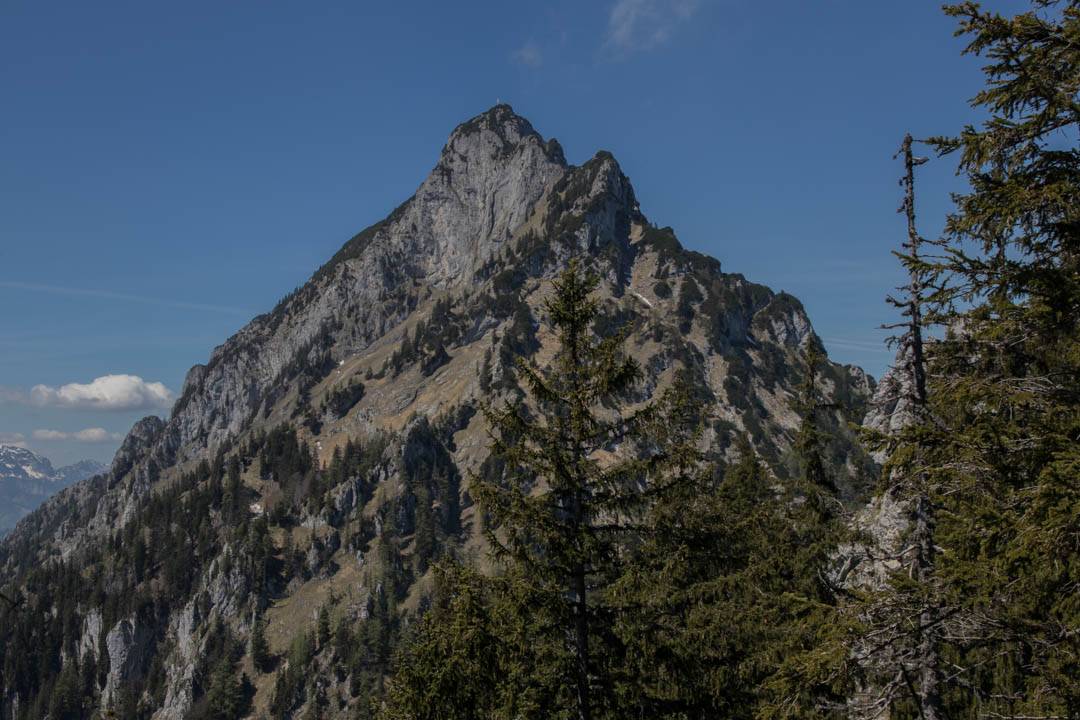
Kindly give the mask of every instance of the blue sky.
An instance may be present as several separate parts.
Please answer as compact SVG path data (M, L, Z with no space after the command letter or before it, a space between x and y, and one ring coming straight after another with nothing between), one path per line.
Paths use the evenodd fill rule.
M430 169L453 126L499 101L509 102L545 136L559 138L571 162L582 163L598 149L612 150L633 182L644 211L656 224L673 226L685 245L720 258L724 268L799 296L833 358L880 374L890 359L877 326L891 317L882 297L900 278L889 253L904 233L893 153L907 129L919 136L954 132L976 117L966 102L982 85L978 59L960 57L961 43L935 1L604 0L595 2L329 2L45 3L16 0L0 6L0 442L20 441L61 463L87 456L107 460L133 421L148 412L164 414L188 367L205 360L214 346L303 281L354 232L381 218L411 193ZM961 188L949 158L923 166L918 190L922 232L935 235L948 208L948 192ZM1022 2L988 3L1008 15L1023 9Z

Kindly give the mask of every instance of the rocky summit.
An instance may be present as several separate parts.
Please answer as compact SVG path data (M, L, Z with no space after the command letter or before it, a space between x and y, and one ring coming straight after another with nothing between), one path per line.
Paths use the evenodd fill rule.
M448 553L483 567L489 558L469 480L501 472L489 456L489 432L481 407L521 393L514 359L523 357L542 367L551 359L554 339L544 320L553 278L575 257L600 276L601 334L626 331L629 351L645 371L635 399L640 403L681 379L706 408L703 446L717 458L731 457L737 437L744 434L778 484L793 477L792 445L800 422L796 401L807 349L823 349L799 300L723 270L720 261L683 248L672 229L651 223L642 213L630 182L611 153L601 152L579 165L569 164L558 141L545 138L507 105L499 105L454 128L435 166L410 199L350 240L302 286L215 349L205 363L191 368L169 419L148 418L136 423L107 472L62 491L25 519L0 546L0 587L13 601L6 612L0 719L46 717L65 692L115 716L176 720L203 715L221 691L217 670L221 657L239 664L252 717L301 717L316 705L322 717L354 717L377 698L394 645L429 601L432 558ZM875 382L859 368L826 362L821 372L829 426L828 460L845 500L864 497L877 468L848 428L866 413ZM91 590L68 595L62 590L80 582Z

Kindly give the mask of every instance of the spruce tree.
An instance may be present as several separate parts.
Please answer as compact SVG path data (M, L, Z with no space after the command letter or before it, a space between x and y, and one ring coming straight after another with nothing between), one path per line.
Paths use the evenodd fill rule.
M319 650L326 649L331 637L331 627L328 607L324 604L320 608L318 612L316 624L316 637Z
M388 706L384 717L413 720L484 720L505 715L498 713L507 685L504 667L506 637L496 606L501 581L483 577L471 569L448 561L434 567L435 590L431 607L421 621L416 633L405 645L395 666L395 675L388 691Z
M268 643L265 636L265 618L260 614L253 623L250 643L252 660L255 668L261 672L266 672L271 669L272 659Z
M781 492L783 527L774 531L767 550L774 555L770 591L765 592L763 604L774 606L774 616L758 625L763 638L767 637L767 628L775 627L778 635L769 649L777 666L763 679L760 717L807 718L844 717L853 676L847 646L856 627L842 611L841 569L837 566L840 549L853 539L848 528L850 519L826 459L829 436L823 429L823 414L838 407L824 398L820 376L824 356L816 338L812 338L804 349L802 381L796 403L801 419L793 444L797 473Z
M799 488L812 505L816 506L824 516L831 515L835 509L833 502L837 487L826 466L827 437L820 424L819 413L826 409L835 409L833 405L824 401L820 390L818 377L824 357L819 349L811 344L804 351L803 379L797 400L797 409L801 418L793 448L797 462L798 473L797 478Z
M235 454L229 459L222 497L222 515L226 522L231 524L238 521L244 515L243 500L243 487L241 477L241 471L239 459Z
M436 554L438 548L435 524L436 517L432 507L431 497L427 488L421 485L414 490L415 504L415 525L413 555L416 572L421 575L427 571L429 564Z
M83 716L83 700L80 694L80 676L78 664L70 659L61 670L49 698L49 717L58 720L76 720Z
M1080 366L1080 154L1075 139L1080 128L1080 3L1035 0L1033 10L1008 18L966 2L945 9L960 22L958 34L970 36L966 52L986 57L986 86L972 101L990 118L951 137L931 140L942 154L954 153L971 190L958 196L946 226L944 256L910 263L930 273L927 320L943 329L941 339L927 345L927 417L897 449L895 467L909 477L925 477L935 511L933 574L941 589L938 643L949 669L942 681L943 716L1018 717L1080 717Z
M608 411L641 376L637 362L621 354L622 334L599 340L591 329L599 314L599 302L593 295L599 281L582 269L575 259L555 283L554 294L544 305L560 344L552 370L545 373L520 361L517 368L535 404L535 411L522 401L486 413L494 428L495 449L516 472L505 483L475 482L474 496L491 521L488 536L496 551L496 556L524 570L518 578L529 586L531 603L553 624L552 630L567 637L573 717L588 720L610 701L596 696L607 691L601 685L599 664L608 658L600 650L609 609L600 606L601 589L611 582L618 554L617 539L619 521L640 498L641 465L636 459L602 465L597 454L609 451L627 428L627 421L616 411Z
M210 686L205 699L206 713L204 717L208 720L238 720L244 716L248 704L243 685L235 676L232 662L226 655L219 660L211 675Z
M543 371L519 360L518 371L528 395L484 412L492 427L494 465L502 472L471 477L470 491L481 515L500 575L485 578L444 563L436 576L456 579L439 598L400 658L387 714L394 718L473 717L586 719L640 713L646 707L626 689L643 678L627 675L625 634L618 629L618 616L628 610L615 589L634 550L648 533L648 507L689 481L701 456L691 448L678 393L626 413L626 395L641 375L637 363L622 353L625 333L601 337L593 329L602 309L595 293L599 281L574 260L558 278L544 309L560 343L551 368ZM423 679L435 672L435 684Z
M765 683L778 668L777 650L786 643L784 625L791 617L783 598L789 590L792 524L772 478L756 456L746 436L739 435L736 442L736 462L718 472L701 471L656 502L648 512L649 531L610 593L619 608L616 630L626 649L619 687L623 706L633 708L637 717L754 718L766 705Z

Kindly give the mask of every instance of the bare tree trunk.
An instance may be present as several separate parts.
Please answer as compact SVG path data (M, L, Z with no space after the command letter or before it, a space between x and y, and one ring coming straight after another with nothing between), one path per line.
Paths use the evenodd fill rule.
M587 569L585 559L579 556L573 565L569 591L573 599L577 702L578 708L578 720L591 720L591 703L589 681L589 655L587 601ZM575 539L580 542L583 526L587 520L584 516L584 498L587 491L587 478L581 470L585 457L582 442L584 408L574 406L571 410L571 433L573 437L573 471L575 475L570 512L571 530ZM569 343L573 370L571 382L575 389L573 402L580 403L584 393L577 371L581 364L579 335L572 328Z
M916 655L919 666L919 695L920 715L925 720L939 720L942 716L941 687L941 665L937 645L936 612L927 604L919 615L919 635ZM920 493L915 499L915 524L914 533L916 578L923 587L930 583L934 562L933 522L933 509L924 493Z
M907 311L909 315L911 358L911 370L916 406L925 406L927 398L926 392L924 348L923 348L921 307L922 297L922 278L914 269L910 274L908 305ZM901 149L904 156L905 176L903 183L905 187L904 209L906 214L908 229L908 241L905 247L913 260L919 260L920 237L917 232L915 220L914 171L916 161L912 152L913 137L906 133Z
M591 716L589 681L589 653L586 590L586 578L584 566L579 564L575 569L574 588L576 622L575 629L577 672L578 720L590 720Z
M918 620L917 644L915 650L919 683L916 698L922 720L939 720L942 716L941 687L941 664L937 646L936 614L929 603L925 603ZM922 278L917 268L912 266L910 271L906 313L908 317L907 341L910 347L911 399L916 423L923 418L927 402L925 360L922 333ZM917 478L912 499L913 525L912 542L915 555L912 561L912 576L924 589L932 582L935 549L933 508L926 485L926 477L922 474ZM904 208L908 227L908 240L904 247L913 261L918 261L921 240L915 225L914 166L926 161L914 157L912 151L912 135L906 134L901 147L904 158L905 174L902 184L905 188Z

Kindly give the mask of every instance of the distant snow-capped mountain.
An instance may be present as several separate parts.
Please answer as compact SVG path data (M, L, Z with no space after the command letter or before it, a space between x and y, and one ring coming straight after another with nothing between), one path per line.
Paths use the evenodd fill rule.
M85 460L56 469L48 459L24 448L0 444L0 536L12 529L19 519L30 512L49 496L68 486L104 471L106 466L95 461Z

